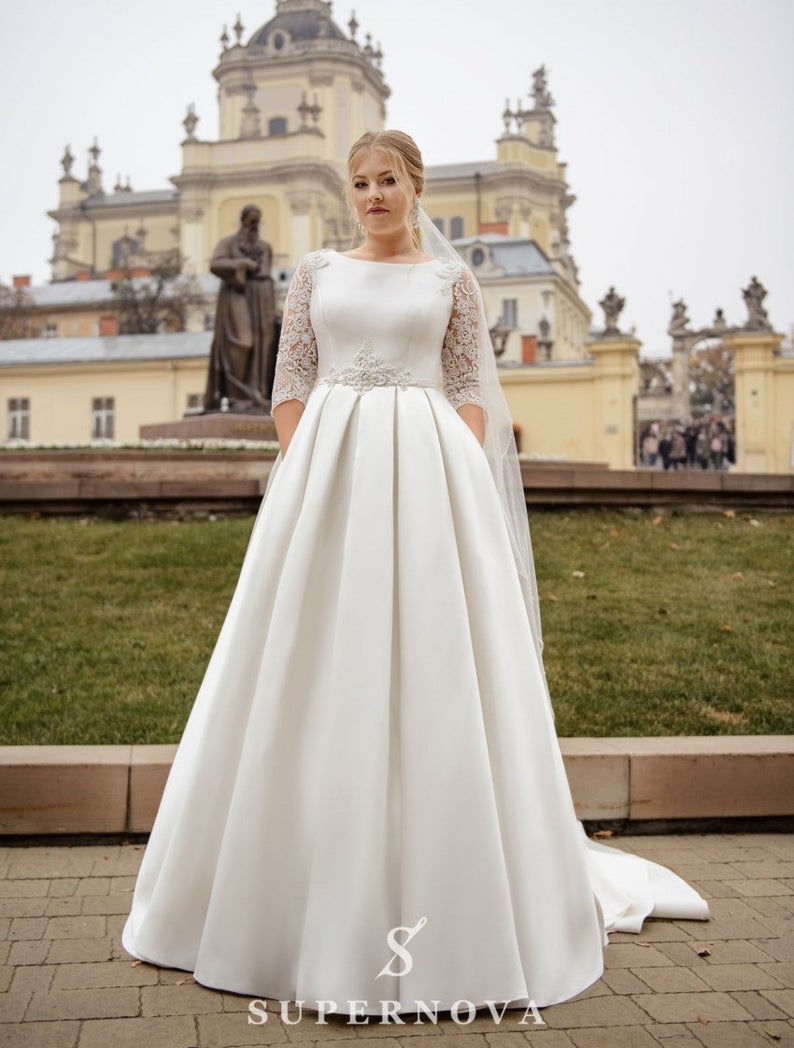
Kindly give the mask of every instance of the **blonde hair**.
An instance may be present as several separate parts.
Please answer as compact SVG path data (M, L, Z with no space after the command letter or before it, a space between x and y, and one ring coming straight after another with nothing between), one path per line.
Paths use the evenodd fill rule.
M424 187L424 167L420 151L414 140L407 133L397 130L366 131L352 146L348 155L348 173L349 177L346 187L346 199L351 212L356 214L352 199L352 179L357 158L363 151L378 150L387 154L390 159L393 173L405 195L407 202L412 203L415 197L420 195ZM421 247L421 235L418 225L411 224L410 229L415 248Z

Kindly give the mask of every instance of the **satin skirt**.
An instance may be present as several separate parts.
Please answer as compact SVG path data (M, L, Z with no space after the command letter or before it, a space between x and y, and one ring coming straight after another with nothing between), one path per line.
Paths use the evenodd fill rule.
M418 1000L449 1008L455 1001L551 1004L570 998L600 978L608 929L637 930L658 904L667 916L706 917L706 904L684 882L656 865L587 840L574 810L503 517L486 459L475 437L438 389L377 387L360 394L345 384L320 385L312 393L287 454L274 465L228 613L174 760L143 860L121 942L131 955L154 964L191 971L199 984L258 997L336 1004L330 1011L381 1012L384 999L409 1012Z

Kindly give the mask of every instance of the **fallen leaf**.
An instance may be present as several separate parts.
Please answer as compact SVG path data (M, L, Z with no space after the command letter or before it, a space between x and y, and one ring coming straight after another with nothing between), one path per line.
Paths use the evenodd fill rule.
M591 600L596 600L598 595L595 593L589 593L586 595L586 599Z
M711 956L711 952L708 948L704 947L696 952L698 956L703 957Z
M585 578L585 572L578 570L574 570L571 577L579 579Z
M739 580L743 578L743 574L741 571L737 571L732 574L731 578L734 580Z
M752 518L748 521L750 525L756 527L761 527L760 523L761 522L756 519Z
M772 580L768 580L768 584L770 588L777 588L777 584L776 582Z
M549 594L545 599L550 602L553 603L557 603L559 599L557 595L553 594Z
M612 528L609 533L611 537L618 537L620 533L619 533L618 529Z
M608 829L600 829L591 834L592 838L598 839L605 838L609 838L614 835L612 830Z
M702 1025L708 1025L709 1021L708 1019L707 1019L703 1016L699 1015L697 1018L698 1023Z
M673 542L669 543L668 542L668 547L673 550L679 550L682 548L679 544Z
M775 1031L769 1029L765 1027L762 1027L762 1031L769 1037L773 1040L777 1041L781 1040L781 1034Z
M662 519L664 519L660 516L656 516L658 517L653 518L652 523L654 526L658 526L662 523Z
M725 624L721 626L721 631L726 633L730 633L734 632L734 628L730 625Z
M735 518L736 515L734 510L729 509L724 511L723 512L723 516L730 519Z
M664 607L660 607L657 612L662 615L667 615L668 613L668 609Z

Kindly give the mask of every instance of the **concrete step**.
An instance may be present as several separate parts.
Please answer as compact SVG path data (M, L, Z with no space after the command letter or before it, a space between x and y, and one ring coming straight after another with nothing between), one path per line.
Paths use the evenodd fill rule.
M794 736L698 736L694 737L564 738L560 741L578 818L590 821L694 820L794 816ZM0 836L18 835L147 833L151 828L176 749L175 745L113 745L107 746L0 746Z

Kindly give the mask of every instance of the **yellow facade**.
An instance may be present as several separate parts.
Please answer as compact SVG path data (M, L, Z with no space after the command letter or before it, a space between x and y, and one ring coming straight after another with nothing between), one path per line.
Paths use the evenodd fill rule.
M54 445L65 444L87 445L92 442L93 403L96 398L113 399L113 440L124 443L138 442L140 425L181 417L188 407L190 395L202 394L206 383L207 358L204 354L194 359L137 361L121 363L81 364L30 364L17 367L4 367L0 373L0 394L4 408L13 400L26 399L29 406L29 441L34 444Z
M781 356L779 350L784 337L774 332L737 332L726 337L726 341L733 351L735 359L735 379L737 470L750 473L787 472L794 470L794 356Z

